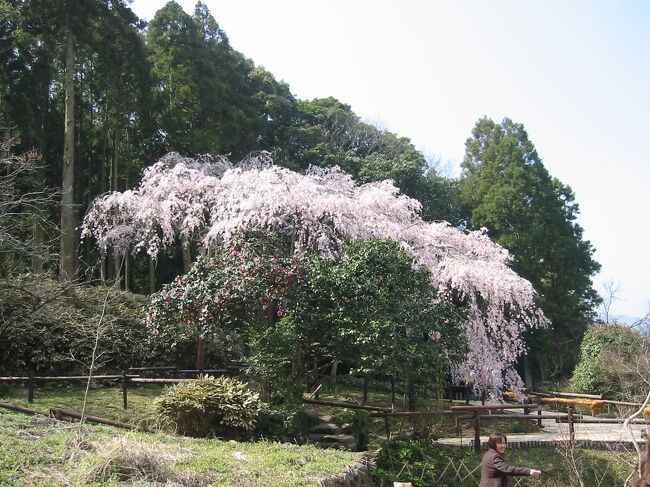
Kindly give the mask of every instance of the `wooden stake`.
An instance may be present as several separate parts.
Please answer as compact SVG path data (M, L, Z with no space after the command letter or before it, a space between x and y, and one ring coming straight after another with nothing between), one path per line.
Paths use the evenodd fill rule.
M479 411L475 410L473 414L474 416L474 450L479 453L481 447L480 440L480 426Z
M28 384L28 401L29 403L33 403L34 397L34 378L31 374L29 377Z
M126 410L128 407L128 400L127 383L128 379L126 371L127 370L123 370L122 378L122 382L123 404L123 408Z

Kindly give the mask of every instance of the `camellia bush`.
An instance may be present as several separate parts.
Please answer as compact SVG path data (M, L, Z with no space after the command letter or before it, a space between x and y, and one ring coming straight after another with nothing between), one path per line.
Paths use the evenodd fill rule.
M140 185L133 190L105 195L95 200L85 218L82 228L83 236L93 236L102 252L111 247L117 253L146 251L153 258L165 247L179 241L193 242L205 253L231 247L240 232L255 228L286 235L290 242L292 256L298 258L315 253L331 259L338 259L346 242L376 238L394 240L430 272L431 283L437 290L436 299L461 302L467 309L462 332L469 347L464 361L453 366L453 376L456 381L472 380L482 390L497 392L504 388L519 389L524 385L512 367L526 348L522 336L524 330L546 325L547 321L534 302L535 292L530 282L517 275L508 265L511 258L507 250L493 243L484 231L464 232L445 223L431 223L421 220L419 202L404 195L389 181L360 184L338 169L311 168L303 174L273 165L268 155L263 153L235 167L223 158L194 160L170 153L145 171Z
M248 333L248 329L272 326L285 314L294 312L306 293L306 271L300 259L286 256L287 239L273 232L247 231L239 234L230 241L229 245L217 248L212 256L199 257L188 273L179 277L151 297L151 303L146 318L146 325L153 335L181 340L192 338L218 340L226 343L228 348L240 344L239 335Z

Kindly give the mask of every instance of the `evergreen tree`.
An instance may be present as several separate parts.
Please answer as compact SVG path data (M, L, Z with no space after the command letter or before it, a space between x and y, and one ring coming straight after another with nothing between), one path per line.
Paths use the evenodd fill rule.
M581 338L593 316L593 309L599 298L592 286L591 276L599 270L599 264L592 259L594 250L589 241L583 240L583 230L576 222L579 209L571 189L549 175L523 126L506 118L500 125L487 118L478 120L467 143L460 182L462 202L467 206L470 225L475 228L486 227L494 240L508 249L514 257L512 265L517 272L531 282L539 294L538 303L552 323L549 329L534 332L528 336L529 356L537 367L524 363L528 383L531 379L531 370L536 369L536 378L541 379L567 375L576 363Z
M303 170L312 165L332 167L338 166L362 182L378 181L391 179L404 194L435 205L430 198L432 192L439 182L434 176L436 172L429 168L424 156L416 149L408 138L401 137L362 121L349 106L332 97L298 102L292 122L286 134L285 142L276 153L275 158L278 164L297 170Z
M78 244L76 213L79 203L88 202L98 191L90 187L97 174L102 174L95 165L102 147L106 148L97 128L110 121L115 128L120 120L136 121L134 97L144 99L141 92L149 87L139 79L135 83L133 74L143 65L141 42L135 28L137 19L123 0L114 0L110 2L69 0L54 2L42 0L13 0L9 6L3 6L1 13L9 22L3 22L3 38L8 45L1 50L8 69L5 76L0 76L0 105L21 138L20 150L39 150L45 167L36 174L36 185L55 185L61 187L60 223L61 227L59 274L62 280L70 280L76 277ZM34 225L32 243L36 248L43 239L42 229ZM118 130L114 128L110 138L116 142ZM118 150L114 142L113 159L117 160ZM33 268L38 271L43 263L35 263ZM141 146L136 139L135 147Z

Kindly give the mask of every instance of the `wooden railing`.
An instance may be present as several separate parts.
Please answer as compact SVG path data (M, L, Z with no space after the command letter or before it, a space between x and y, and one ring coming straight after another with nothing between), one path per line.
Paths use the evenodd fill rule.
M175 378L171 377L163 378L155 378L143 377L138 374L131 374L128 372L163 371L173 374L194 375L204 374L217 375L223 375L232 372L233 368L220 369L190 370L178 369L175 367L139 367L125 370L122 374L108 375L76 376L10 376L0 377L0 382L21 382L27 384L28 394L28 403L34 403L34 392L39 383L48 382L80 381L95 380L109 381L113 380L122 382L123 406L124 410L128 408L128 383L151 384L173 384L193 380L192 378Z

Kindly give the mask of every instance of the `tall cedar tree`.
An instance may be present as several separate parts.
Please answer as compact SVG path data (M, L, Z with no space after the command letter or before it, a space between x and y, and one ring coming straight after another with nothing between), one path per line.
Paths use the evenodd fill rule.
M109 2L69 0L54 2L42 0L13 0L2 6L4 43L2 61L7 68L5 76L0 76L0 108L21 139L19 150L37 149L45 165L36 178L36 190L43 184L60 186L62 190L61 210L60 275L64 281L76 276L78 242L76 214L79 203L86 203L101 190L105 190L104 182L106 154L110 152L113 167L126 144L120 142L119 129L140 119L133 109L147 97L141 95L149 88L140 75L136 82L134 72L144 75L141 42L136 30L137 19L123 0L113 0ZM32 242L36 247L43 238L43 230L34 226ZM126 136L134 148L142 145L137 137ZM41 262L32 266L38 271L43 267ZM102 182L96 181L100 174Z
M583 229L575 222L579 211L572 189L549 175L523 126L507 118L499 125L486 117L476 123L471 136L466 142L466 151L460 182L462 199L467 206L471 226L475 228L486 227L494 240L508 249L514 256L513 267L517 273L529 280L539 293L538 303L552 323L550 328L530 332L527 337L528 360L523 363L527 382L568 375L578 359L579 344L588 324L593 320L592 311L599 299L592 286L591 278L599 269L599 264L592 259L594 250L589 241L583 240Z

